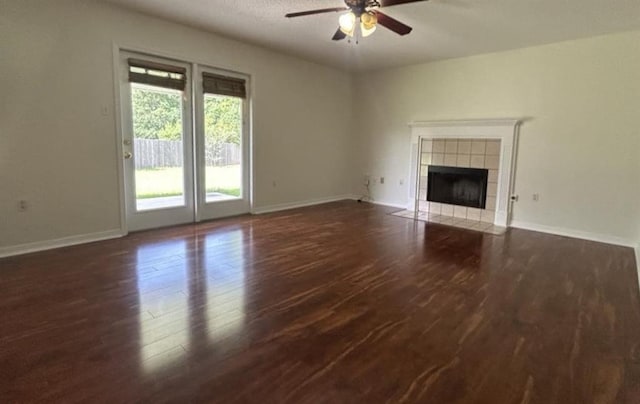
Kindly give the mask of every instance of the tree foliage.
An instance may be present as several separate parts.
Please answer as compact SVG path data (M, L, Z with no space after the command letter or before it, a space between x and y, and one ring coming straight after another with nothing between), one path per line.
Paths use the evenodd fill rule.
M151 90L147 88L142 88L132 87L133 129L135 138L152 139L177 140L181 139L182 129L181 120L182 122L181 95L177 93L171 93L160 90Z
M135 138L174 140L180 140L182 136L182 109L181 94L164 91L160 89L156 90L146 88L132 87L133 127ZM205 137L208 143L240 143L242 127L242 100L235 97L212 95L205 95Z
M205 95L205 138L209 141L216 143L231 143L240 144L242 119L241 111L242 99L233 97L214 95Z

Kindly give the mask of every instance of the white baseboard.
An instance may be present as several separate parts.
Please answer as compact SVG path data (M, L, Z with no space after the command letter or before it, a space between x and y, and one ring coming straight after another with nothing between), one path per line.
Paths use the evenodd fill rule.
M358 200L363 199L363 202L369 203L377 205L396 208L401 209L409 209L413 210L413 206L409 207L409 202L404 204L392 202L389 202L378 200L364 198L362 195L352 194L349 199Z
M324 198L318 198L309 200L266 206L252 209L251 214L261 214L274 212L321 204L343 200L357 200L361 198L361 196L354 194L347 194ZM367 203L372 203L372 204L401 209L406 209L407 205L374 200L368 200Z
M556 227L518 221L512 221L510 227L557 235L605 243L635 248L637 247L635 242L630 240L618 237L593 233L570 229Z
M366 201L366 202L382 206L391 207L401 209L408 209L408 205L406 204L402 204L386 202L382 201L370 200L371 201Z
M0 258L19 255L41 251L87 243L122 237L125 234L119 229L107 231L80 235L71 236L62 238L10 246L0 247Z
M347 194L335 196L322 198L318 198L301 201L279 204L263 206L264 207L257 207L252 209L251 213L256 215L274 212L309 206L317 205L332 202L348 199L356 199L352 196L354 195Z

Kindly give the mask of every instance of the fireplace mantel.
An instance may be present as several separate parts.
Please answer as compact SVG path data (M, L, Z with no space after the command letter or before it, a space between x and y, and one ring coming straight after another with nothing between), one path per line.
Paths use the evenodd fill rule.
M495 225L509 227L511 212L511 196L514 184L515 154L520 123L520 119L488 119L486 120L420 121L410 123L411 131L411 143L409 197L409 206L415 206L412 202L416 200L419 156L418 157L420 141L424 139L497 139L501 141L500 165L498 175L498 187L496 205Z

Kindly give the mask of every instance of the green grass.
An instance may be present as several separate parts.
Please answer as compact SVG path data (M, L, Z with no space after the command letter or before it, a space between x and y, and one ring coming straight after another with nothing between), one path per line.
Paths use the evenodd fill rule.
M144 199L169 196L177 196L183 194L183 170L180 168L160 168L154 169L136 170L135 176L136 186L136 195L137 199ZM240 165L230 165L232 166L212 167L206 167L206 188L207 192L215 192L238 197L240 196L241 173Z

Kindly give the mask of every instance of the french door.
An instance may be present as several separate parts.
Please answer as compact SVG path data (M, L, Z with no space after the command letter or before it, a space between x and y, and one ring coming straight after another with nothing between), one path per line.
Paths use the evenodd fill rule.
M246 213L250 210L249 153L247 83L246 77L188 63L146 55L122 52L120 56L121 78L120 82L123 164L127 229L131 231L160 227Z
M249 111L247 77L202 66L195 66L196 73L194 82L195 92L195 128L196 168L197 207L196 216L197 220L203 220L242 214L250 212L250 164Z

